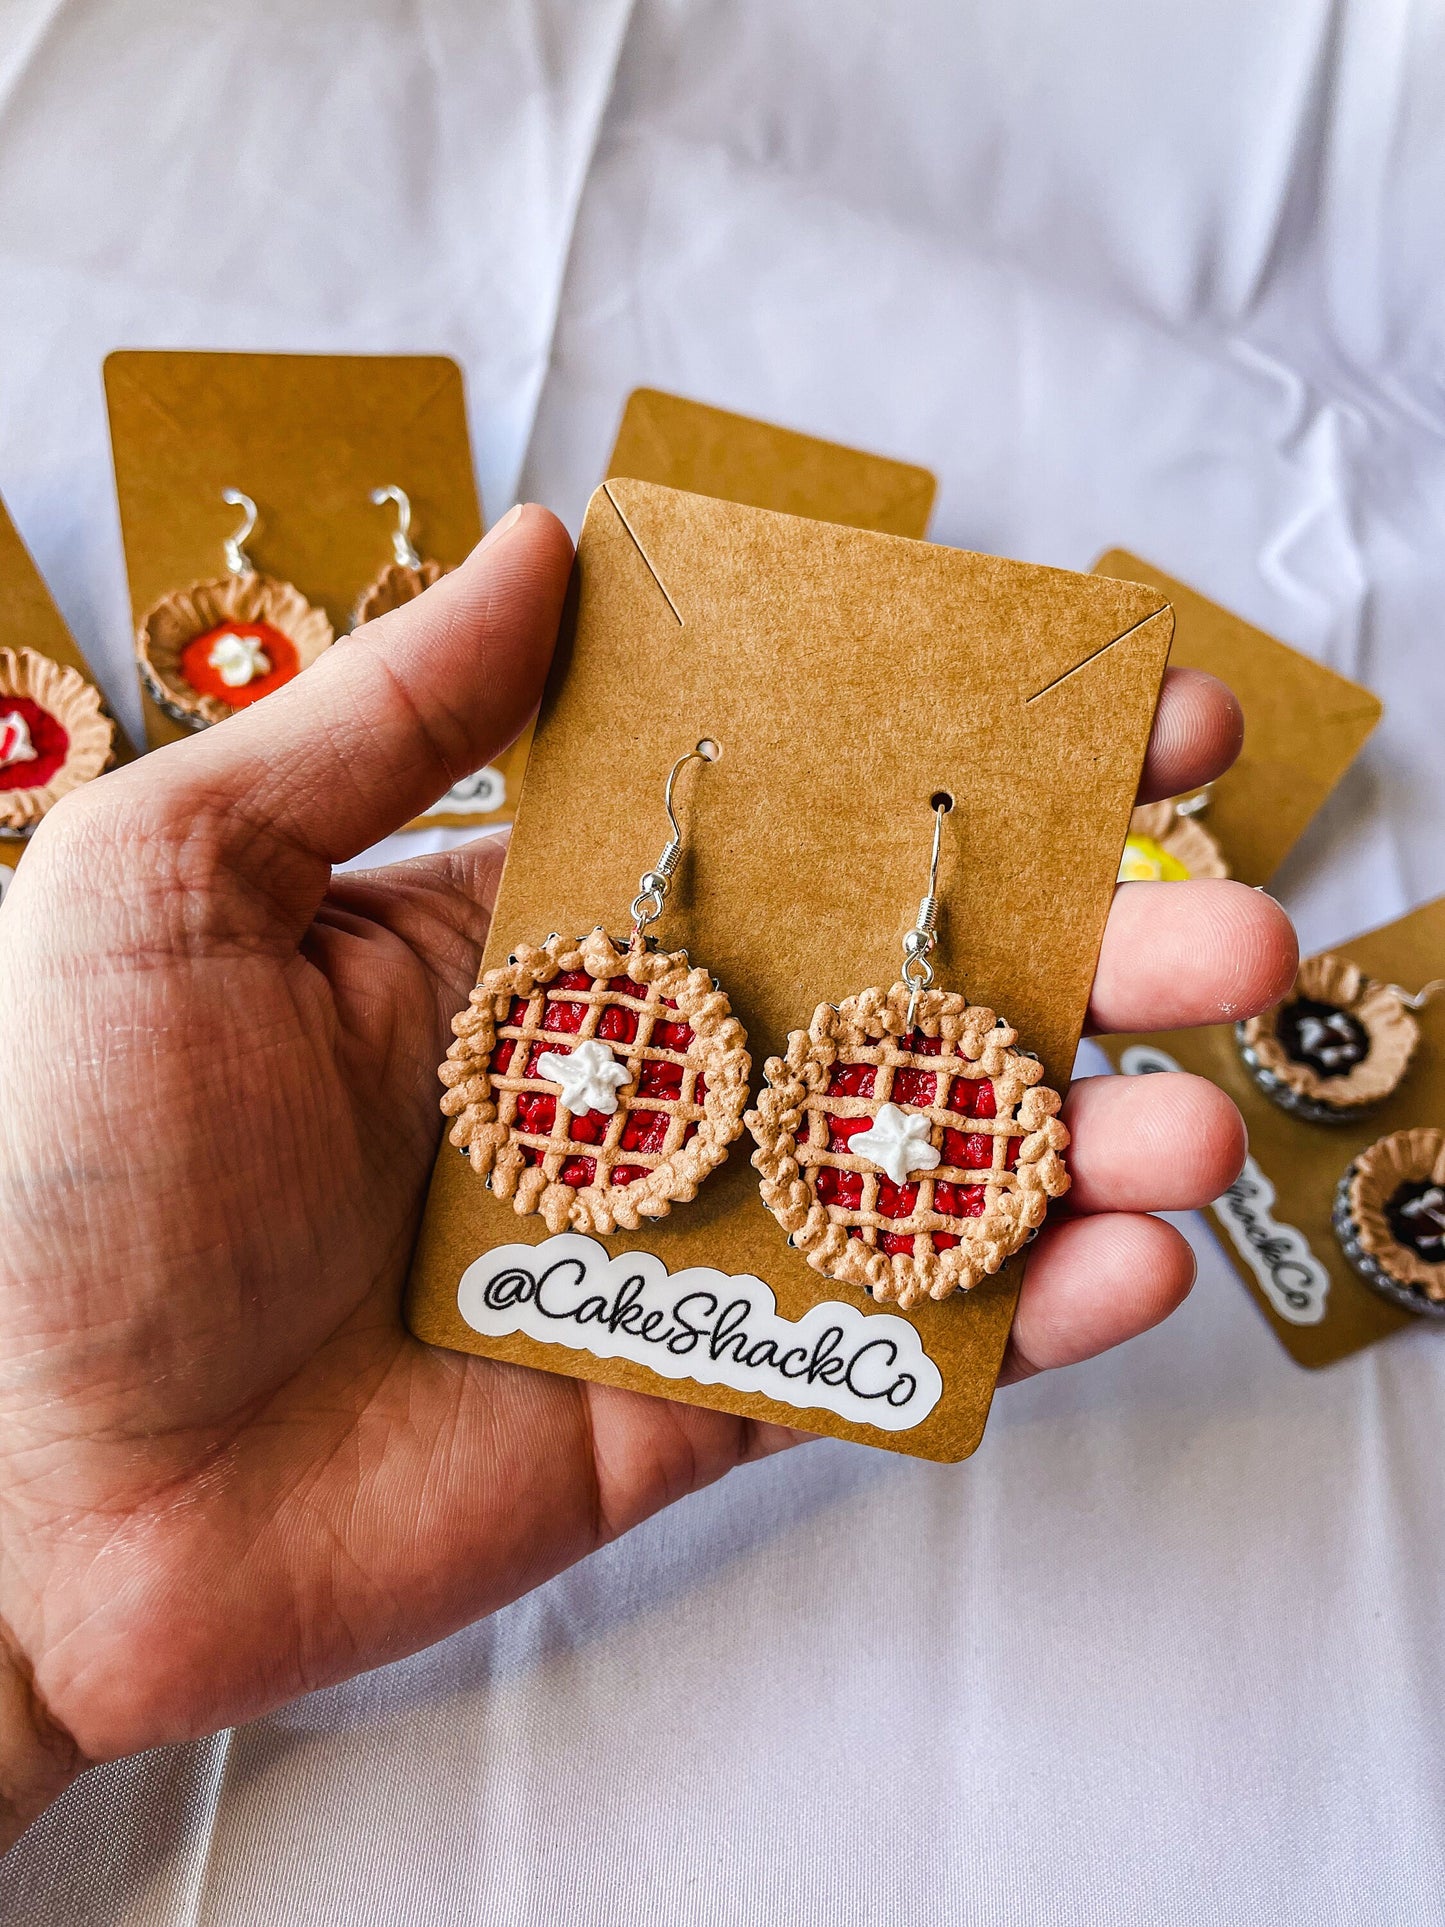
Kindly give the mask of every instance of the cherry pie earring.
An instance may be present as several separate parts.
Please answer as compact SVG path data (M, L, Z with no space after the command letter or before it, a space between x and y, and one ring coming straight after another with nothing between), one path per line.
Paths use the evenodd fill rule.
M707 739L672 765L664 797L671 834L655 868L641 876L630 939L619 945L600 926L584 939L551 936L540 946L522 946L503 965L485 972L453 1026L456 1038L441 1069L443 1114L453 1119L448 1139L520 1215L540 1213L551 1231L609 1232L667 1215L675 1203L689 1201L741 1131L751 1065L744 1030L709 972L691 965L685 951L663 952L646 933L663 909L683 848L672 798L679 773L688 763L716 761L719 746Z
M335 640L332 626L324 611L310 604L294 585L259 573L243 547L257 528L257 505L239 489L225 488L221 499L243 511L242 526L223 543L227 575L166 595L143 616L137 633L136 649L142 682L157 706L185 728L197 730L218 722L293 678Z
M395 484L372 488L369 501L379 507L391 502L396 506L398 521L392 535L393 556L359 598L354 611L354 625L358 626L409 602L438 580L446 571L441 563L421 556L411 540L412 509L407 493Z
M60 796L102 773L114 759L115 727L98 689L75 669L29 648L0 648L0 837L27 838Z
M1230 871L1219 842L1200 820L1209 805L1210 791L1208 786L1192 795L1138 807L1133 811L1118 874L1118 881L1148 881L1228 878Z
M1445 978L1434 980L1413 995L1401 986L1373 980L1343 956L1327 953L1305 960L1289 994L1273 1008L1236 1026L1236 1040L1243 1062L1258 1087L1278 1106L1313 1123L1351 1122L1391 1095L1402 1082L1419 1042L1420 1030L1414 1015L1445 988Z
M1016 1046L1017 1033L989 1008L972 1005L963 994L932 988L938 902L936 892L943 821L953 798L936 795L929 888L906 939L901 977L890 989L869 988L837 1005L819 1004L809 1029L790 1034L785 1055L766 1063L767 1084L746 1121L755 1140L761 1196L797 1249L823 1274L905 1308L972 1287L1020 1249L1070 1183L1061 1155L1069 1143L1057 1093L1043 1084L1043 1064Z

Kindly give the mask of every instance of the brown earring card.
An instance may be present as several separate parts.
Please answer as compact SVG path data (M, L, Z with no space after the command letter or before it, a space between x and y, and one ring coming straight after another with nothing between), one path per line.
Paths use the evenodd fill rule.
M656 935L717 975L748 1032L756 1092L765 1062L822 1002L895 981L926 876L933 792L946 787L957 801L944 826L938 980L1006 1015L1061 1089L1070 1073L1169 644L1172 614L1159 592L617 480L593 495L580 541L569 614L541 714L483 967L499 964L518 943L605 926L625 938L631 900L664 839L663 782L677 755L711 735L723 756L688 782L684 826L687 854ZM821 1277L792 1249L759 1199L745 1135L691 1201L635 1235L551 1239L543 1222L495 1199L458 1150L442 1143L407 1294L411 1329L435 1343L939 1459L960 1460L978 1445L1007 1341L1024 1259L967 1294L905 1314ZM632 1277L672 1303L695 1291L747 1327L658 1344L605 1311ZM517 1282L561 1261L598 1293L550 1324ZM836 1383L818 1345L896 1372L887 1382Z
M1174 605L1176 621L1172 665L1207 670L1228 683L1241 703L1245 724L1244 746L1234 767L1214 785L1203 822L1222 845L1233 876L1252 885L1266 884L1346 770L1379 720L1382 705L1371 692L1313 661L1128 552L1114 549L1095 562L1095 573L1153 585Z
M1360 1121L1312 1125L1271 1102L1249 1076L1239 1056L1232 1026L1109 1040L1109 1054L1125 1073L1140 1074L1178 1068L1210 1078L1238 1104L1249 1132L1249 1162L1237 1183L1212 1208L1225 1250L1286 1350L1301 1366L1323 1367L1421 1319L1380 1296L1358 1278L1343 1256L1331 1226L1335 1186L1352 1159L1380 1137L1414 1126L1445 1126L1445 997L1438 997L1418 1013L1421 1041L1401 1087L1383 1104ZM1376 979L1414 991L1445 972L1445 897L1332 950Z
M741 504L891 534L923 538L936 494L936 478L926 469L811 436L665 392L642 387L628 397L606 478L641 480Z
M255 499L260 521L246 547L258 570L295 584L310 601L324 607L339 636L349 629L356 599L391 558L395 508L370 503L371 488L396 483L412 499L412 536L421 555L455 567L482 536L461 370L446 357L228 353L162 350L113 352L105 362L105 382L133 619L173 589L224 574L223 540L237 528L237 511L222 501L223 488L236 487ZM503 754L469 803L419 821L482 824L509 819L526 753L526 735ZM153 747L186 734L142 691L147 733Z
M74 669L95 685L97 680L74 639L3 503L0 499L0 647L30 649ZM13 870L26 846L23 839L0 836L0 865ZM119 722L114 723L115 762L130 762L136 754ZM0 895L7 879L0 876Z

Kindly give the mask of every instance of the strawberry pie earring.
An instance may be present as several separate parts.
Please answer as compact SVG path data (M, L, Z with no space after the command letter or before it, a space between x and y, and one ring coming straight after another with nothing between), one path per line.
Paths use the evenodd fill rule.
M715 981L681 951L663 952L646 933L661 913L683 850L672 798L679 773L688 763L716 761L719 746L706 739L672 765L664 797L671 834L655 868L641 876L630 939L619 945L600 926L582 940L552 936L539 946L521 946L504 965L485 972L452 1027L457 1036L440 1071L450 1140L518 1214L540 1213L550 1229L606 1233L667 1215L673 1204L690 1200L740 1132L751 1065L744 1031Z
M890 989L868 988L837 1005L819 1004L809 1029L790 1034L785 1055L766 1063L767 1086L746 1121L755 1140L761 1196L797 1249L822 1274L905 1308L972 1287L1020 1249L1070 1182L1061 1155L1069 1141L1056 1092L1044 1085L1041 1062L1015 1047L1017 1033L987 1007L972 1005L962 993L932 989L938 903L936 893L943 818L953 807L951 796L936 794L929 888L905 943L901 977Z
M284 684L317 658L335 637L329 619L291 584L259 573L243 547L257 526L257 505L241 491L230 487L222 491L223 501L243 511L243 525L224 544L226 576L194 584L161 599L142 618L135 642L142 682L156 705L185 728L197 730L218 722Z
M358 626L405 604L419 595L447 572L441 563L421 557L411 539L412 508L406 492L396 485L374 487L370 493L371 504L380 507L391 501L397 509L397 526L391 534L393 556L359 598L354 611L354 625Z

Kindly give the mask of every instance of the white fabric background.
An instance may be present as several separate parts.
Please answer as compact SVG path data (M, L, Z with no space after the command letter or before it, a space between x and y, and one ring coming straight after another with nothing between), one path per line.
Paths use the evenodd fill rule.
M942 479L937 538L1070 566L1124 543L1382 693L1387 720L1280 880L1313 948L1445 890L1441 505L1445 503L1444 10L1423 0L1215 0L1189 9L1134 0L913 0L533 0L252 0L0 0L0 484L78 634L129 716L135 712L98 366L112 345L450 350L465 364L489 517L523 488L578 522L629 388L643 380L933 465ZM87 1775L0 1870L5 1923L721 1923L1438 1923L1445 1919L1445 1770L1441 1733L1445 1342L1422 1329L1319 1376L1288 1362L1199 1223L1200 1285L1169 1326L1104 1361L1002 1395L979 1456L949 1470L828 1443L738 1475L446 1645L225 1737Z

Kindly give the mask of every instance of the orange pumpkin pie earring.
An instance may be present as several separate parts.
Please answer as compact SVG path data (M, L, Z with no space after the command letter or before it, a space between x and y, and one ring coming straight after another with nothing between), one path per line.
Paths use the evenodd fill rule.
M397 509L397 525L391 534L393 556L359 598L354 611L354 625L358 626L403 605L418 596L447 572L440 562L420 556L411 539L412 510L409 498L404 490L394 484L373 488L370 493L371 504L380 507L391 501Z
M243 525L223 543L227 574L163 596L142 618L135 642L141 678L155 704L185 728L196 730L215 724L293 678L334 641L334 632L325 612L309 603L294 585L258 572L243 546L257 528L257 505L239 489L226 488L222 500L243 510Z

